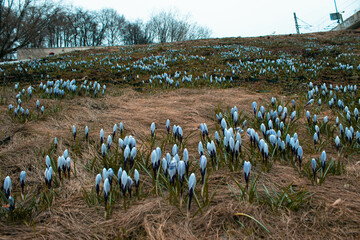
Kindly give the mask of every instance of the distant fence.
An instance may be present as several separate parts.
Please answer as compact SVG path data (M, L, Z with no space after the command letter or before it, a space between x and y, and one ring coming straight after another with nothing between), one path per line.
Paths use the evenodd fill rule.
M32 59L42 58L48 56L52 52L55 54L59 54L66 53L74 51L79 51L97 48L103 48L101 47L66 47L62 48L34 48L18 49L17 52L17 59L19 60Z

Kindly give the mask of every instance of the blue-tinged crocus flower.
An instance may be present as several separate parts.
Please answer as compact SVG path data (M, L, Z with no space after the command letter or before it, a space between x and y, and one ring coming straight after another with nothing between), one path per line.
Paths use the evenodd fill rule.
M131 177L129 176L128 175L127 182L127 189L129 193L130 198L132 195L131 196L131 191L133 183L133 181Z
M130 170L133 166L134 162L137 152L136 146L135 148L134 146L131 150L130 155Z
M112 168L109 168L107 171L107 177L109 180L110 185L112 185L113 175L114 177L114 172Z
M185 176L186 166L184 161L179 161L177 169L177 171L179 178L181 186L182 186Z
M317 144L318 140L318 135L316 131L313 136L314 144L315 146Z
M231 160L233 161L234 154L235 142L233 137L230 137L229 140L229 146L231 153L232 159Z
M357 143L360 144L360 133L358 130L356 133Z
M40 112L41 110L41 114L45 113L44 112L44 106L42 106Z
M174 144L172 148L172 154L174 157L177 153L178 155L178 148L176 144Z
M127 180L128 180L128 176L125 170L123 170L122 172L121 181L121 185L124 198L126 193L128 183Z
M314 101L314 99L310 99L305 105L304 108L309 105L313 103Z
M178 131L177 129L178 133L178 137L181 144L183 137L183 131L181 127L179 126L177 127Z
M238 113L236 110L233 115L233 120L236 128L237 125L238 119Z
M168 170L170 183L172 185L174 183L174 179L177 171L177 162L173 157L173 161L172 159L171 162L170 162Z
M257 111L257 106L256 102L252 102L252 106L254 114L255 116Z
M313 120L314 124L317 124L317 115L315 113L313 116Z
M55 137L54 141L54 145L55 149L57 149L58 143L58 141L56 137Z
M73 135L75 141L76 135L76 127L74 124L72 129L73 131Z
M57 165L59 176L60 182L61 180L61 170L63 169L65 162L64 156L59 156L58 159Z
M306 117L309 124L310 122L310 112L308 111L306 111Z
M170 121L171 120L167 119L166 124L167 133L169 134L170 132Z
M118 140L119 145L119 149L122 149L123 151L124 147L124 142L120 137Z
M151 131L151 136L154 137L155 129L155 125L154 121L151 125L150 129Z
M8 176L7 176L4 181L4 185L3 186L5 193L5 197L8 198L9 198L9 197L11 194L11 178Z
M296 115L296 111L293 111L291 114L290 118L290 122L291 122L295 119Z
M299 163L299 167L301 171L302 158L303 156L303 151L301 146L300 145L297 149L297 154Z
M271 100L271 104L274 106L276 103L276 98L272 97Z
M188 150L185 148L183 152L183 160L185 164L186 169L186 173L188 177L189 163L189 157Z
M52 175L53 171L52 167L51 167L45 170L45 181L49 189L50 188L51 188L52 179Z
M161 162L162 166L163 172L165 176L167 176L168 162L166 158L163 158L162 160L162 164Z
M204 183L205 177L204 179L206 172L207 160L205 156L206 155L201 155L200 160L200 168L202 179L202 184L204 184Z
M85 136L86 142L88 140L88 136L89 130L87 125L85 128Z
M111 146L112 140L112 139L111 135L108 135L107 142L107 146L109 151Z
M219 134L216 130L214 136L215 134L215 140L217 144L218 146L220 142L219 138Z
M321 155L321 163L323 172L324 172L326 165L326 153L324 150Z
M104 182L103 192L104 192L105 208L105 212L107 209L107 201L109 196L110 190L110 185L109 180L107 177Z
M45 161L47 168L51 167L51 160L49 156L47 154Z
M36 102L36 107L37 111L39 111L40 105L40 101L38 99Z
M189 194L188 211L188 217L189 215L190 209L192 196L193 196L196 184L196 177L194 173L192 173L189 178L188 184Z
M176 138L178 134L178 129L176 125L173 125L173 134L174 138Z
M341 137L342 136L344 135L344 129L342 124L341 123L339 125Z
M112 138L114 138L117 130L117 125L116 123L113 127L113 133Z
M260 129L263 134L264 138L266 135L266 127L264 123L263 122L260 126Z
M248 182L251 170L251 165L250 161L244 161L244 164L243 169L246 183L248 186Z
M312 167L313 172L314 182L316 179L316 171L317 169L316 162L315 158L312 158L311 165L311 169Z
M103 144L104 140L104 131L102 128L100 131L100 143Z
M67 170L68 177L70 180L70 176L71 164L71 159L72 158L68 157L65 159L66 170ZM65 175L65 172L64 173Z
M356 122L358 122L359 115L359 111L357 107L356 109L355 107L354 112Z
M335 140L335 144L337 149L337 151L339 151L340 145L340 140L339 136L336 136Z
M118 182L121 189L121 181L122 173L123 171L121 167L120 167L118 171L117 178L118 176Z
M124 170L126 167L127 161L129 160L131 152L129 145L126 145L124 152Z
M100 186L102 179L101 174L97 174L96 178L95 179L95 188L97 195L98 197L99 195L100 190Z
M105 157L107 152L107 149L105 144L103 142L101 147L102 157Z
M137 169L135 169L134 174L135 183L135 187L138 188L139 186L139 181L140 177L139 173Z
M227 130L227 124L225 119L223 118L222 117L221 124L222 130L223 132L226 128Z
M154 178L156 178L156 173L159 166L158 161L157 151L155 150L153 150L151 156L151 160L154 174Z
M119 126L120 132L121 135L124 131L124 127L123 122L120 122Z
M202 156L204 153L202 142L200 141L198 145L198 151L200 156Z
M9 205L8 210L13 211L15 208L15 202L13 197L11 195L8 199Z
M273 148L275 148L277 143L277 139L276 135L270 135L269 138L269 140Z

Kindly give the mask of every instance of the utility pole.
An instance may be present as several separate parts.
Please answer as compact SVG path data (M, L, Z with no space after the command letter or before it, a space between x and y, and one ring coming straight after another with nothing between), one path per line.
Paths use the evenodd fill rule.
M300 34L299 26L298 23L295 11L293 14L294 14L295 25L297 33L298 34Z

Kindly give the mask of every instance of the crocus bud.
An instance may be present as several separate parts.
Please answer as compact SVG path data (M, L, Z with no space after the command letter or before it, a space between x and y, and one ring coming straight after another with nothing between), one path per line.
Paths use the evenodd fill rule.
M202 184L204 184L204 180L205 180L204 178L206 171L207 160L205 156L206 155L201 155L200 160L200 169L202 177Z
M102 128L100 131L100 143L102 144L104 141L104 131Z
M110 191L110 185L109 180L110 179L106 178L104 184L104 190L103 188L104 193L105 207L105 211L107 208L107 202Z
M135 169L134 173L135 185L137 189L139 186L139 177L140 177L139 173L137 169Z
M189 214L191 204L191 200L195 189L196 182L196 178L194 173L192 173L189 178L188 184L189 194L188 212L188 216Z
M313 158L312 157L311 165L313 172L314 180L315 182L316 175L316 171L317 169L316 164L316 160Z
M124 152L124 169L126 168L126 164L130 157L131 150L130 149L129 145L126 145Z
M117 124L115 124L113 128L113 133L112 138L114 138L117 130Z
M202 156L204 153L202 142L200 141L198 145L198 151L200 156Z
M177 170L179 178L181 184L181 186L184 180L185 174L186 165L185 167L185 162L183 161L179 161L178 167Z
M5 193L5 197L8 198L9 198L9 197L11 194L11 178L8 176L7 176L4 181L4 185L3 186Z
M249 177L250 175L251 167L251 163L249 161L245 161L244 164L243 169L246 183L248 184Z
M89 129L88 131L88 126L86 126L85 129L85 136L86 142L88 139L88 135Z
M122 188L123 196L125 196L127 188L128 181L127 183L128 176L125 170L123 170L121 178L121 182Z
M73 127L73 135L75 141L76 135L76 128L74 124Z
M326 165L326 153L324 150L321 155L321 161L322 169L324 172Z
M105 144L103 142L101 147L102 157L105 157L106 153L107 153L107 149Z
M98 196L99 196L100 186L102 179L101 174L97 174L95 181L95 187L97 195Z
M176 174L177 168L177 162L173 157L173 160L171 160L168 170L170 182L170 184L173 184L174 182L174 178Z
M167 119L166 124L167 133L169 134L170 130L170 121L171 120Z
M339 151L340 145L340 140L339 136L336 136L335 140L335 144L337 149L337 151Z
M107 147L109 151L112 143L112 139L111 135L108 135L107 142Z
M154 121L151 125L150 129L151 131L151 135L153 138L155 131L155 125Z

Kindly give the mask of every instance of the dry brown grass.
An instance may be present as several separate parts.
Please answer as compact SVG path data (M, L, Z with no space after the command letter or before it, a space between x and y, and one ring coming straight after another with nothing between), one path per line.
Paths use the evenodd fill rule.
M153 239L251 239L259 238L288 239L355 239L360 237L360 196L359 180L360 160L358 155L346 163L347 173L340 176L330 176L322 186L313 186L307 179L299 177L293 167L277 163L270 172L262 175L258 183L277 183L284 186L294 181L296 187L304 187L314 194L311 200L296 213L282 208L273 212L267 205L246 203L235 201L231 196L231 192L226 184L234 185L231 176L242 180L242 173L230 173L224 169L210 175L209 188L214 189L221 178L225 176L209 208L191 218L187 218L185 205L181 208L168 204L167 200L153 195L132 202L128 210L123 210L121 204L113 207L111 217L104 219L103 206L88 206L83 197L82 187L88 190L93 189L94 176L84 166L85 162L98 154L97 150L84 144L82 156L69 154L77 161L77 176L67 181L58 189L60 193L51 207L45 210L36 212L32 222L26 224L23 222L11 223L0 218L0 239L106 239L110 238ZM43 185L44 158L40 157L39 150L48 149L55 136L59 139L59 151L70 147L72 143L71 127L76 124L81 145L84 126L89 125L91 139L98 141L99 129L104 128L106 136L111 133L113 124L123 121L128 134L133 134L141 146L141 139L150 135L150 123L156 121L157 131L165 134L165 121L169 118L172 124L178 124L182 126L185 136L197 132L200 123L207 122L212 135L214 130L214 111L219 105L223 109L236 105L240 109L250 113L252 101L263 102L271 97L263 94L256 94L243 89L183 89L168 91L158 91L140 94L130 89L120 89L112 87L109 94L103 98L78 98L62 101L63 110L48 116L44 119L21 124L11 120L8 114L1 114L1 124L2 138L10 136L12 140L0 146L0 156L1 180L9 174L13 180L13 191L20 192L18 177L21 170L27 170L28 190L41 189ZM247 213L262 222L273 233L269 234L252 220L244 217L234 217L237 212ZM197 137L192 137L187 144L191 156L197 156ZM152 185L146 182L147 177L143 174L145 191L150 191ZM236 219L240 220L245 227L241 227L236 223ZM194 202L192 214L198 209ZM51 100L42 100L46 105L50 104ZM6 112L6 106L1 106L1 111Z

